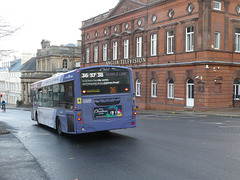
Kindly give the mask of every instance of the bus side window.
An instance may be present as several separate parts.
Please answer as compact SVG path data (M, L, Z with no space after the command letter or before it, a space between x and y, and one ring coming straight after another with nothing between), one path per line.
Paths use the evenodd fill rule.
M32 96L33 98L32 99L34 104L37 103L37 91L35 90L32 91Z
M38 89L38 105L41 106L42 106L42 89Z
M53 107L53 86L49 86L47 92L48 99L47 102L48 100L47 106L52 107Z
M42 94L42 105L46 107L48 106L48 91L47 93L48 88L47 87L43 87Z
M63 84L59 84L59 93L58 91L59 95L59 107L64 108L65 108L65 101L64 94L65 90L64 89L64 85Z
M53 106L55 107L59 107L59 99L60 95L59 90L59 84L55 84L54 86L53 84Z
M65 108L69 109L73 109L74 103L74 89L73 82L66 82L68 83L64 83L64 87L65 93L64 98L65 96Z

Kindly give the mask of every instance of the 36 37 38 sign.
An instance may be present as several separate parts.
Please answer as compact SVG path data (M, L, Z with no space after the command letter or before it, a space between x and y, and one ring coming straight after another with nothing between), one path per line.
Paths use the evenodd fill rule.
M94 110L94 118L99 118L114 117L121 117L122 115L122 107L120 106L110 106L106 107L95 107Z

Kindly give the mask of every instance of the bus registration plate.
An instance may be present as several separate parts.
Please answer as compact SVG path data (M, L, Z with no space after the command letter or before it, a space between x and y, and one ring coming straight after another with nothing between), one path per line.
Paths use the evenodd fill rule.
M95 107L94 110L94 118L99 118L114 117L121 117L122 115L122 107L120 106L110 106L106 107Z

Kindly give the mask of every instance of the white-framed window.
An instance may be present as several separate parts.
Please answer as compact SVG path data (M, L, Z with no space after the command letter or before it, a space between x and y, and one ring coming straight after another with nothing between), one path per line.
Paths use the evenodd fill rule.
M151 37L151 56L156 56L157 54L157 34L152 34Z
M186 52L189 52L194 51L194 28L193 26L191 27L187 27L186 30Z
M221 10L221 2L217 1L213 1L213 9L216 10Z
M141 96L141 83L139 79L137 79L136 82L136 96Z
M220 32L214 32L214 48L216 49L220 49Z
M103 44L103 61L107 61L107 44Z
M90 59L90 47L87 47L86 50L86 63L89 63Z
M124 59L128 59L129 57L129 40L127 39L125 40L124 41Z
M68 65L67 59L64 59L63 62L63 69L67 69Z
M94 46L94 62L98 62L98 46Z
M113 60L117 60L117 41L116 41L114 42L113 43Z
M236 29L235 36L235 44L236 42L235 52L240 52L240 29Z
M151 97L157 97L157 84L155 79L152 79L151 84Z
M169 79L168 84L168 98L174 98L174 80L173 79Z
M136 40L136 57L142 57L142 37L137 37Z
M168 31L167 34L167 54L173 54L174 53L173 50L174 36L173 31Z
M239 86L239 81L240 80L236 79L234 81L234 100L239 100L240 91Z

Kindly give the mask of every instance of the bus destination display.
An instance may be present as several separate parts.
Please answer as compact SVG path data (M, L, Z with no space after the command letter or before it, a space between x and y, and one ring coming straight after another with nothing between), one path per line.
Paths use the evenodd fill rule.
M129 72L124 70L118 70L98 71L98 69L95 70L97 71L89 71L91 72L85 71L81 72L80 76L81 80L82 93L83 95L92 94L105 94L112 93L110 94L119 93L124 93L129 91L130 89L130 85Z

